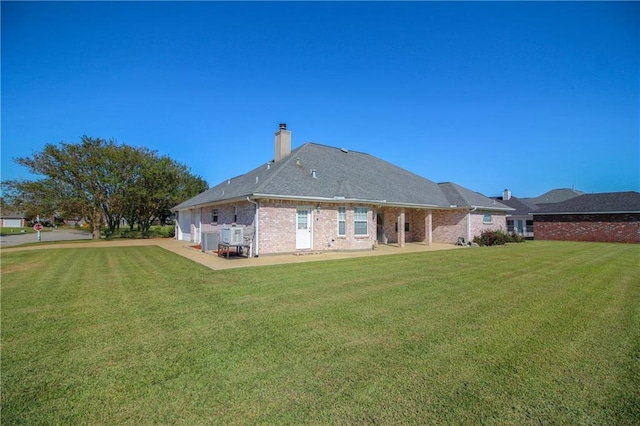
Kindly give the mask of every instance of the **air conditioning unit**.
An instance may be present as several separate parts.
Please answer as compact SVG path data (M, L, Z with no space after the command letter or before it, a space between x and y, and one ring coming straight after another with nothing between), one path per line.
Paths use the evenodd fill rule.
M221 232L220 240L222 244L229 245L243 245L243 229L245 228L239 227L222 227Z
M201 237L201 243L202 251L205 252L219 249L218 248L218 244L220 239L220 232L202 232Z

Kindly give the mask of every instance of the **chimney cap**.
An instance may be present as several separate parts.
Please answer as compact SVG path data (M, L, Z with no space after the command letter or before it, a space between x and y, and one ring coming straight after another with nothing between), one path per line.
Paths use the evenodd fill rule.
M287 126L286 123L280 123L279 125L279 129L282 130L286 130Z

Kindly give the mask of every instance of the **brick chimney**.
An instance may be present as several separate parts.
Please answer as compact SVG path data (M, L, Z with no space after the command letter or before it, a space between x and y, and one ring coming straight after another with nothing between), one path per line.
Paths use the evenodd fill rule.
M275 132L275 154L274 158L275 162L277 162L286 157L290 155L291 151L291 131L286 130L286 123L280 123L279 127L279 131Z

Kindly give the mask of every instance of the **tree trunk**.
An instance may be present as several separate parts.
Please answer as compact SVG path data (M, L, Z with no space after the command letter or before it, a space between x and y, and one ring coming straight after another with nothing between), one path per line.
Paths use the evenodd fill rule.
M93 239L100 239L101 235L101 231L100 230L102 223L102 212L103 211L99 210L98 211L94 211L94 212L91 218L92 236Z
M92 224L92 239L100 239L101 235L100 229L100 225L99 223L96 223Z

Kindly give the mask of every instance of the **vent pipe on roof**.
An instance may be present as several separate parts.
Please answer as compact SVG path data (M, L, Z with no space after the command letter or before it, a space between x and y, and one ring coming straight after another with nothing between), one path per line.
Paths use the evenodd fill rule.
M311 169L311 175L313 178L317 178L317 170L315 169Z
M275 152L274 161L276 162L290 155L291 151L291 131L286 130L286 123L280 123L279 129L275 134Z

